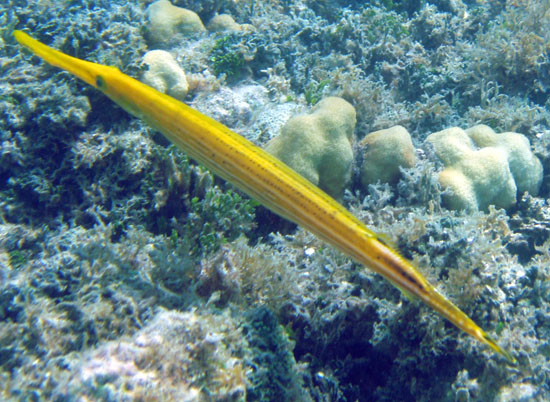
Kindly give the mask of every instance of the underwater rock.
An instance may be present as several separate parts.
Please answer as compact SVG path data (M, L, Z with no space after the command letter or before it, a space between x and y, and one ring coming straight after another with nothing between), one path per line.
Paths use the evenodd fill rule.
M445 196L446 202L451 209L486 210L490 204L500 208L508 208L516 203L518 192L522 193L526 191L534 195L538 193L542 179L542 165L536 156L531 152L529 142L523 135L515 133L507 133L497 134L487 126L479 125L465 131L457 127L453 127L432 134L427 137L427 141L432 144L437 155L445 165L445 169L439 174L439 182L444 189L450 189L452 193Z
M495 400L499 402L525 402L535 400L537 396L538 392L537 387L527 382L522 383L515 383L510 386L503 387L500 391L498 395Z
M310 114L296 116L292 118L282 127L280 135L272 139L266 146L266 150L281 160L307 179L334 197L341 198L344 190L351 180L351 174L353 155L351 143L356 121L356 115L354 107L342 98L334 97L329 97L322 100L311 110Z
M223 86L213 93L205 92L201 92L193 99L192 106L209 116L233 129L240 131L245 129L250 123L254 117L256 111L269 104L267 92L263 86L255 84L245 84L230 87L228 86Z
M246 371L242 357L238 357L236 352L247 346L236 323L227 313L217 315L206 313L160 311L154 319L131 338L105 343L82 357L81 361L75 364L74 370L68 384L59 387L57 395L61 400L70 396L77 399L100 395L102 400L151 399L189 401L201 401L207 399L236 401L244 399L246 391Z
M399 167L409 168L413 167L416 162L415 148L412 143L411 137L407 130L401 126L395 126L390 128L369 133L361 142L361 145L366 146L363 162L361 169L361 182L364 188L379 181L383 183L393 183L398 180L400 173Z

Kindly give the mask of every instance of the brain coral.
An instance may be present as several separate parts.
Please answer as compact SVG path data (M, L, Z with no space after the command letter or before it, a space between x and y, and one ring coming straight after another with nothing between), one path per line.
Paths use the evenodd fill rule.
M432 144L437 155L445 165L445 169L440 173L439 178L440 183L444 189L450 189L451 193L446 195L446 202L451 209L486 210L490 204L506 209L516 203L517 195L526 191L534 195L538 193L542 180L542 165L536 156L531 152L529 142L526 137L520 134L511 132L496 134L490 127L483 125L477 125L465 131L457 127L454 127L429 135L426 140Z
M311 182L336 198L342 197L344 190L351 180L351 174L353 158L352 139L356 121L356 113L354 107L343 99L336 97L327 97L319 102L312 110L310 114L296 116L292 118L282 127L280 135L272 139L266 146L266 150L284 162Z

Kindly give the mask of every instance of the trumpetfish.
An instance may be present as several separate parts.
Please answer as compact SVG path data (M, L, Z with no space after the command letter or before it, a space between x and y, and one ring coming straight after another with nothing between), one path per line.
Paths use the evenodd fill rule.
M102 92L129 113L143 120L194 159L240 189L277 214L300 225L360 263L383 276L406 294L415 296L440 314L461 330L470 335L502 356L512 365L517 361L510 353L499 346L491 336L475 323L472 319L436 290L417 270L414 266L334 199L279 160L222 124L179 101L148 86L122 73L119 69L75 58L54 49L32 38L22 31L16 30L13 34L19 43L50 64L67 71Z

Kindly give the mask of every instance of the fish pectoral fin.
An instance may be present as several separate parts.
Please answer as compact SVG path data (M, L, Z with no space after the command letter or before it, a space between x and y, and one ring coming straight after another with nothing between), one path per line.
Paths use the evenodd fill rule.
M399 289L399 290L403 296L404 296L411 302L418 300L418 298L410 292L399 286L395 285L396 288Z

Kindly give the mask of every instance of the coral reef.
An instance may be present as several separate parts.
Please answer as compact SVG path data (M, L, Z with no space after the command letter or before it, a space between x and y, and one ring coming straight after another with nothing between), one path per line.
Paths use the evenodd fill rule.
M282 128L280 134L269 142L265 149L284 162L311 182L335 197L340 199L351 178L351 170L353 158L352 145L356 118L355 109L347 102L340 98L330 97L322 100L313 108L309 114L293 117Z
M234 33L230 33L216 40L216 41L210 52L210 60L212 68L214 74L218 76L223 74L226 79L232 80L241 78L244 73L245 58L244 53L239 44L243 37L244 36Z
M237 401L244 401L246 394L246 360L252 358L247 355L246 343L236 323L228 313L218 315L192 311L184 313L161 311L146 326L134 334L132 338L106 343L87 353L81 360L69 363L71 374L67 381L58 385L54 393L56 398L91 398L101 400L158 400L201 401L208 397L216 400Z
M483 125L477 125L468 129L467 133L474 142L475 146L480 148L487 147L499 147L505 149L507 153L507 158L510 170L516 184L518 194L522 194L525 192L537 196L542 182L543 171L541 162L531 151L531 147L528 139L524 136L520 134L511 132L502 133L497 135L490 127Z
M492 129L484 125L477 125L465 131L457 127L450 128L429 135L425 141L433 145L437 155L445 165L445 169L440 172L439 180L443 188L452 191L446 197L447 203L451 209L485 210L491 205L503 208L508 208L515 204L517 195L527 192L537 196L542 180L542 166L539 160L531 152L529 142L522 134L510 133L495 134Z
M400 126L395 126L390 128L370 133L360 142L360 147L366 147L366 151L362 154L363 160L360 172L360 177L363 188L367 189L369 184L373 184L379 181L383 183L395 183L399 178L400 168L410 168L414 167L416 160L415 150L410 135L404 127Z
M248 5L249 1L241 2L243 1L225 0L174 0L173 2L175 6L183 7L195 11L201 18L201 20L206 21L210 20L213 16L221 10L234 10Z
M74 400L175 399L345 401L394 400L444 401L491 400L550 400L550 301L550 109L548 1L442 1L270 0L175 0L171 2L104 0L63 1L9 0L0 4L0 221L0 399L7 400ZM47 44L75 56L117 67L138 79L145 73L143 57L149 50L166 50L185 73L189 88L185 101L262 146L277 135L285 122L325 98L341 97L355 108L357 123L353 131L351 114L343 121L346 167L338 175L336 192L352 212L414 262L431 282L515 355L519 366L511 367L428 309L405 298L389 284L299 228L285 224L181 154L157 134L110 103L102 94L37 61L14 44L12 29L23 29ZM521 132L525 138L503 146L484 130L465 133L473 147L500 148L516 187L507 210L497 209L486 200L479 211L450 211L444 201L449 195L437 178L442 162L425 140L429 134L453 127L472 127L483 123L500 133ZM416 147L416 165L401 168L396 182L362 185L359 173L363 159L358 144L368 133L403 125ZM200 32L185 33L181 24L151 24L152 10L160 4L170 10L172 23L185 8ZM514 166L532 166L524 177ZM542 162L542 177L535 158ZM309 148L292 144L297 151Z
M225 124L236 129L249 139L253 139L255 136L254 130L251 126L251 123L256 121L260 110L264 109L269 113L270 102L265 87L257 84L242 84L229 87L220 88L215 94L207 93L202 93L197 95L193 100L193 105L208 115ZM281 120L281 116L277 116Z
M162 50L153 50L146 53L143 57L143 63L149 68L144 73L141 80L148 85L179 100L183 100L187 94L189 86L185 73L181 69L170 53Z
M309 401L309 396L302 389L302 383L293 354L291 353L292 347L286 334L273 313L265 307L260 307L247 313L247 322L243 327L243 331L246 335L253 357L251 364L255 372L249 376L251 384L248 389L247 400L252 401L273 401L277 400L286 401L298 400Z
M152 45L161 45L182 39L184 35L195 34L206 30L199 16L194 12L190 10L172 5L169 0L158 0L147 7L146 13L148 21L148 38Z
M211 32L234 31L239 31L242 29L241 25L236 23L232 16L228 14L222 14L214 16L207 24L207 29Z

